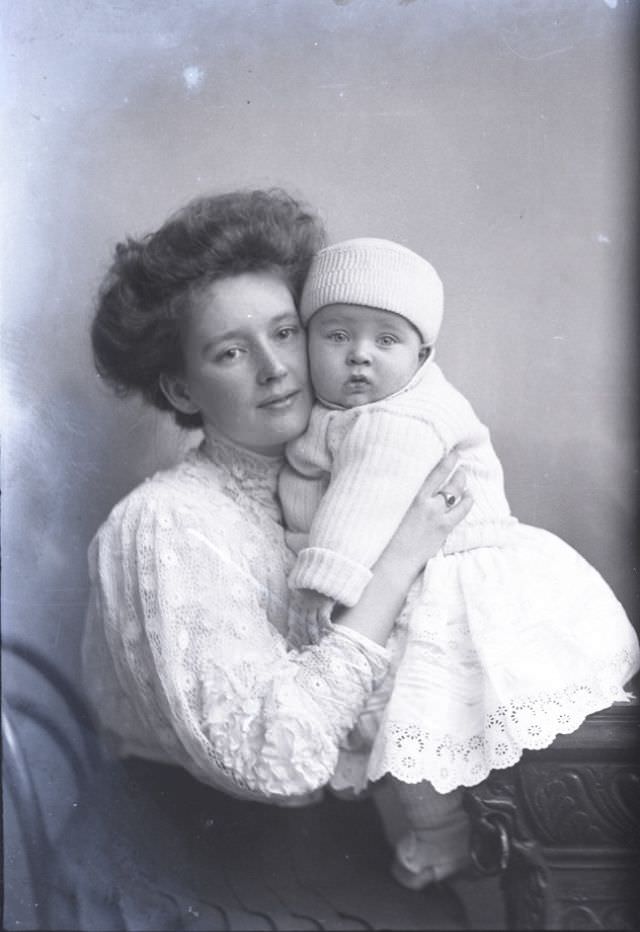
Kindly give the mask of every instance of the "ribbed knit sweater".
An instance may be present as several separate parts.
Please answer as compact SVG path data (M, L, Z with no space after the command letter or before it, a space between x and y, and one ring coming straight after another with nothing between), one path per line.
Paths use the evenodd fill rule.
M514 523L504 491L502 467L492 445L488 429L480 422L466 398L447 381L437 364L429 359L402 390L380 401L344 410L316 401L306 433L287 445L287 463L280 475L279 492L291 547L299 554L288 581L291 587L316 590L347 606L355 605L371 577L371 569L394 533L425 478L447 452L456 447L474 503L469 513L446 539L443 549L446 554L501 543L506 527Z

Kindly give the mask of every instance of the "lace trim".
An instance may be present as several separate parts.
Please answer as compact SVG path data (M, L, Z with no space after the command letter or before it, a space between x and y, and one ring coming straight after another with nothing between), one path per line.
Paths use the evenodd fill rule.
M484 718L484 731L466 737L413 725L401 725L391 722L381 723L386 741L374 747L367 771L368 780L377 780L388 772L403 782L413 784L427 778L439 793L449 792L459 786L473 786L483 781L492 770L505 768L517 763L525 749L535 750L547 747L560 735L573 733L590 714L608 707L615 701L627 701L631 696L620 684L620 675L613 678L603 677L600 683L592 685L572 684L556 692L499 706ZM610 665L618 670L631 667L633 658L629 651L624 651L619 659Z
M337 754L337 743L345 737L370 689L373 678L382 674L387 664L376 654L369 656L362 646L337 632L326 638L320 646L303 651L298 657L288 654L295 675L290 682L273 666L272 684L263 693L255 678L256 661L249 658L226 669L217 668L215 684L204 682L200 696L207 737L217 752L218 766L240 783L239 775L245 774L243 785L270 795L303 794L327 782L335 765Z
M281 512L277 496L278 475L283 464L283 458L263 456L238 446L220 435L208 431L199 448L195 450L188 456L186 461L198 466L198 474L203 463L215 472L217 486L233 500L245 505L258 502L268 510L270 517L278 523L282 524Z

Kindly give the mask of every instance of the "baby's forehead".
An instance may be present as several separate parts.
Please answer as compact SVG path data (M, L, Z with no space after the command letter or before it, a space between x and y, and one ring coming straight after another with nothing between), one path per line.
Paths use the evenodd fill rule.
M340 324L354 326L364 325L368 323L393 329L403 329L411 326L410 321L398 314L388 310L367 305L345 304L336 303L324 306L314 313L311 319L316 325L328 326Z

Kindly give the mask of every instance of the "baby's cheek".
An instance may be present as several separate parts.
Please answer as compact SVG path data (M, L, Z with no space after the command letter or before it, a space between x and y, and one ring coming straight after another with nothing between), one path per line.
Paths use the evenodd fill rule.
M340 383L339 375L335 362L325 354L318 354L310 357L310 368L311 380L315 393L324 399L331 402L340 403L339 393Z

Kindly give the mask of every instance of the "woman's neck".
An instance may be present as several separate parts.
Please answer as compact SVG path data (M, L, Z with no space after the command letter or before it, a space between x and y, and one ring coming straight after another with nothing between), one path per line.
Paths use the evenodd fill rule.
M210 453L213 448L222 446L235 453L242 458L251 459L266 466L277 463L280 463L284 456L284 444L276 453L258 451L239 444L229 438L210 425L206 425L203 429L205 438L205 450Z

